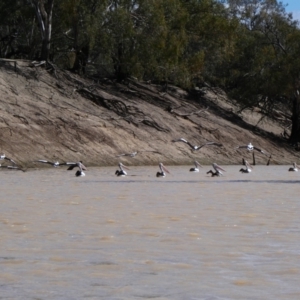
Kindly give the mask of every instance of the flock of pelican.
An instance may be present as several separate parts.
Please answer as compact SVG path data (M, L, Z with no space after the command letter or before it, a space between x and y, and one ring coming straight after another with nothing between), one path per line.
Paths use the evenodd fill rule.
M64 166L68 166L67 170L73 170L74 168L78 168L75 174L76 177L86 176L84 172L88 169L83 165L82 161L76 162L63 162L61 163L57 161L55 162L42 159L34 162L37 163L48 164L54 167ZM205 146L213 146L222 147L223 145L219 143L213 142L207 142L199 146L195 145L182 138L172 140L172 142L180 142L184 143L190 147L192 152L198 151ZM253 154L253 165L255 165L255 157L254 152L256 151L265 155L269 157L267 164L269 166L271 155L259 148L253 146L251 142L247 145L237 146L236 149L245 149ZM11 165L0 164L0 168L4 168L14 170L18 170L25 171L22 167L18 166L14 160L8 157L4 154L0 155L0 160L8 161ZM211 174L212 177L217 176L222 176L225 170L217 164L213 162L212 166L214 170L210 170L205 174ZM115 176L126 176L127 174L126 170L130 169L122 163L120 161L118 167L120 168L115 171ZM156 173L156 177L165 177L166 173L170 174L169 170L160 161L159 166L159 170L161 170ZM242 173L250 173L254 167L250 164L247 160L243 159L243 165L246 167L239 170ZM149 152L160 153L157 151L137 151L130 153L123 153L116 156L117 157L127 156L130 157L135 157L138 153ZM188 171L193 172L199 172L199 168L202 168L202 166L196 159L194 162L195 167L192 168ZM294 162L292 167L287 170L289 171L298 172L299 166Z
M272 156L265 151L259 148L252 145L252 143L247 144L249 145L244 145L236 147L235 149L246 149L247 151L252 153L253 159L253 165L255 165L255 151L263 154L268 157L267 165L269 165ZM205 146L215 146L222 147L223 145L219 143L213 142L207 142L201 145L195 145L183 138L182 138L172 140L172 142L180 142L184 143L189 146L192 152L196 152ZM222 176L225 171L222 167L215 163L212 163L213 170L209 170L206 174L211 174L212 177L217 176ZM244 168L239 169L239 172L244 173L251 173L253 167L248 161L243 158L243 162ZM166 173L170 173L167 168L162 164L164 163L159 163L160 172L155 173L157 177L165 177ZM123 170L128 168L121 163L119 163L119 169L114 173L118 176L125 176L128 174ZM202 168L202 166L196 159L194 162L195 167L190 168L189 172L199 172L199 168ZM133 152L131 153L124 153L116 156L118 157L123 156L135 157L138 152ZM293 167L287 171L296 171L297 173L299 167L296 163L293 163Z
M67 170L72 170L77 167L78 167L78 170L76 171L75 176L79 177L80 176L85 176L85 174L86 173L82 172L86 170L86 168L81 161L77 162L65 162L61 163L57 161L55 162L44 160L38 160L34 162L52 165L54 167L64 166L68 166ZM27 171L21 167L17 165L15 161L9 158L4 154L1 155L0 156L0 160L4 160L8 161L13 164L11 165L6 165L0 164L0 168L12 169L16 170L20 170L24 172Z

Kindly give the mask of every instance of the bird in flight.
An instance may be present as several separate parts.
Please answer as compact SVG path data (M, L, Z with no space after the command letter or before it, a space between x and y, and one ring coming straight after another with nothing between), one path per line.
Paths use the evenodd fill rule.
M11 162L15 165L16 165L15 161L10 158L6 157L6 155L5 154L1 154L0 156L0 160L7 160Z
M26 170L22 168L15 165L13 166L8 166L10 165L6 166L0 165L0 168L5 168L11 170L20 170L24 172L26 171Z
M57 161L56 162L44 160L40 160L36 161L36 162L48 164L53 166L54 167L63 166L61 165L65 165L76 164L74 163L65 162L61 163Z
M192 144L185 139L183 138L178 138L180 139L175 139L171 141L174 142L182 142L188 145L192 150L192 151L196 151L201 149L201 148L205 146L211 145L220 146L218 147L224 146L220 143L212 142L207 142L199 146L195 145Z
M251 141L248 145L244 145L236 147L236 149L244 148L248 150L250 152L254 150L255 150L265 155L269 156L265 151L252 145Z
M151 150L144 150L142 151L137 151L129 153L123 153L115 156L117 157L126 156L133 157L137 156L140 153L149 152L161 154L160 152Z

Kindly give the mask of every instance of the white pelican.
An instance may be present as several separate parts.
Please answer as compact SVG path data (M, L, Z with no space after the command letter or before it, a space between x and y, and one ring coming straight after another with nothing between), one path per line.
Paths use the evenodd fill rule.
M80 168L76 171L75 176L77 177L81 176L85 176L85 172L84 174L83 170L87 170L85 166L83 165L82 161L80 161L76 163L66 163L64 164L70 165L68 169L66 170L72 170L76 167Z
M148 152L156 153L161 154L160 152L152 150L144 150L140 151L137 151L129 153L123 153L116 156L117 157L125 156L134 157L141 153Z
M247 145L245 145L236 147L236 149L241 148L245 148L250 152L254 150L255 150L262 153L266 155L268 155L266 152L258 148L253 146L251 142Z
M119 165L120 170L116 170L115 175L120 176L126 176L127 174L127 172L123 169L129 170L129 168L125 166L125 165L120 162Z
M125 156L135 157L138 153L136 150L135 152L129 153L125 153L117 155L116 157Z
M293 166L294 167L289 168L288 172L289 171L299 172L298 171L298 169L299 167L294 161Z
M196 151L201 149L203 147L209 145L215 145L220 147L223 146L222 144L214 142L207 142L204 144L199 146L193 145L189 142L183 138L179 138L179 139L172 140L172 142L181 142L185 143L191 147L192 151Z
M60 163L57 161L54 162L45 160L39 160L35 162L38 162L48 164L54 166L52 167L57 167L62 165L66 165L75 164L77 163L70 163L66 162L64 163Z
M0 165L0 168L4 168L14 170L20 170L24 172L26 171L22 168L17 166L8 166L10 165L6 166Z
M226 171L215 163L212 164L212 165L215 171L214 173L212 170L211 170L207 172L207 174L211 174L212 178L214 176L221 176L223 175L222 171L226 172Z
M244 173L250 173L252 171L252 167L248 162L248 161L243 159L243 164L245 165L246 169L241 168L239 171L239 172Z
M263 150L252 145L251 141L248 145L245 145L236 147L236 149L244 148L247 149L248 152L252 152L253 158L253 165L257 164L255 162L255 157L254 150L259 152L267 156L269 156L269 161L268 159L267 165L269 165L271 157L271 155L270 155Z
M6 156L5 154L1 154L0 156L0 160L4 160L4 159L9 161L13 163L15 165L16 164L15 161L7 157Z
M191 168L190 171L193 172L199 172L199 167L203 168L202 167L202 166L198 161L194 161L195 167L196 168Z
M171 174L170 173L163 164L164 163L159 163L159 167L161 172L157 172L156 175L156 177L164 177L166 176L166 172L167 173Z

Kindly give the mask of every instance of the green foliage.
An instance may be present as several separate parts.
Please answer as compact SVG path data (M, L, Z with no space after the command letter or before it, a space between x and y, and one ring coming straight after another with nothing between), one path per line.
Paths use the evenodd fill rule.
M235 51L233 56L230 61L230 67L228 71L226 83L233 96L243 102L245 106L256 105L263 102L264 108L272 108L274 103L281 98L290 98L295 91L295 84L299 79L298 71L299 65L295 63L299 60L296 54L298 50L299 37L299 30L292 21L289 16L283 13L282 6L275 3L277 1L265 1L264 6L254 15L248 14L252 20L243 22L239 30L235 45Z
M170 82L188 88L208 82L212 85L221 86L244 106L261 105L269 112L278 101L290 102L298 94L300 82L300 35L299 24L293 20L291 15L286 13L284 5L276 0L228 0L226 6L217 0L62 0L54 2L52 35L51 40L51 60L61 67L70 69L81 74L107 76L122 80L130 76L163 83ZM42 44L36 17L31 1L3 0L0 4L0 56L33 59L37 57Z

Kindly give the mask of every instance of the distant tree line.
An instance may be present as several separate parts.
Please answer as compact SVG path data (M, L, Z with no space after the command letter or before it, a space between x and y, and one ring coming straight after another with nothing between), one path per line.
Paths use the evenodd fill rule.
M112 77L119 81L131 77L162 83L170 82L185 88L190 88L207 84L221 87L245 107L258 106L268 113L272 113L274 106L281 103L292 110L292 126L289 140L293 143L300 142L300 26L285 9L284 5L276 0L59 0L1 0L0 5L0 57L48 61L62 68L87 76Z

